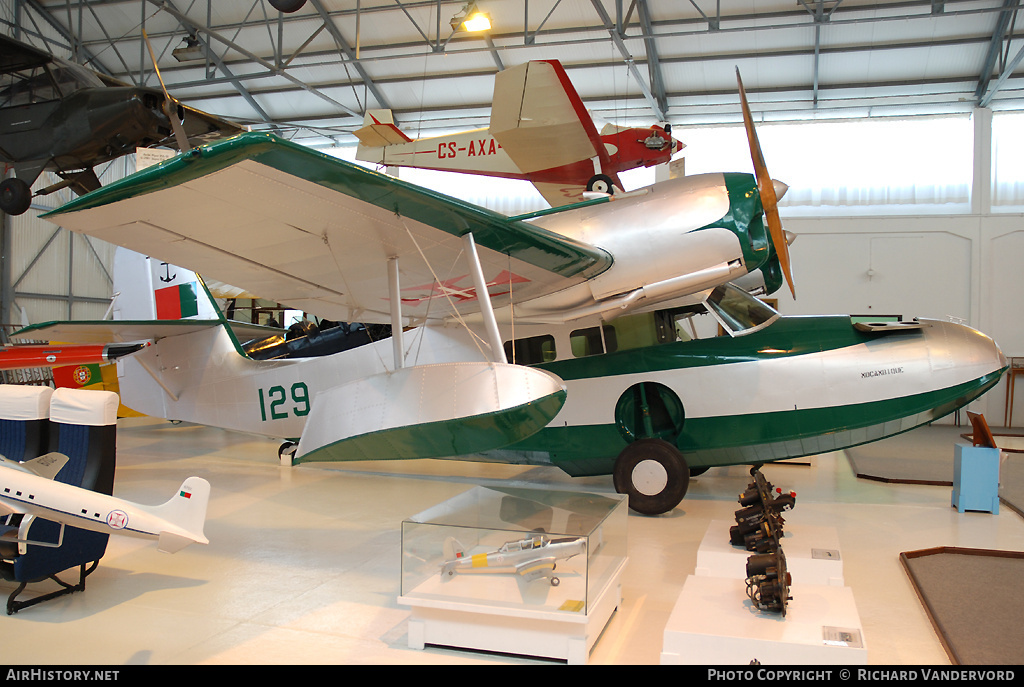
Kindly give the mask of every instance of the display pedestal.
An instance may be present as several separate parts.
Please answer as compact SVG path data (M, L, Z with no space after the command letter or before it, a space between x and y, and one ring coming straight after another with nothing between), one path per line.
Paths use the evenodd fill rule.
M952 504L961 514L967 510L992 512L996 515L999 511L999 499L998 494L1000 449L956 443L954 449L954 476L952 496Z
M745 580L715 577L689 576L665 628L661 664L747 664L755 660L763 664L816 665L826 664L867 665L867 653L859 617L851 590L847 587L806 585L798 583L795 574L786 615L759 611L747 598Z
M402 585L398 603L411 607L408 640L410 648L421 649L433 645L564 660L572 664L586 664L592 648L620 603L622 574L627 563L627 501L623 495L608 496L534 489L477 487L402 522Z
M837 530L832 527L801 526L796 528L784 529L781 544L785 553L787 567L794 581L809 585L844 586L843 566L840 553ZM697 554L696 576L746 579L746 560L754 553L730 544L730 527L736 523L720 520L711 521Z
M522 607L504 607L483 603L460 602L415 596L398 598L398 602L413 608L409 623L408 643L410 648L421 649L428 645L445 646L565 660L570 664L586 664L593 646L621 601L621 574L627 562L623 560L597 599L590 602L590 613L535 610ZM543 581L532 584L548 585ZM567 605L575 602L566 599Z

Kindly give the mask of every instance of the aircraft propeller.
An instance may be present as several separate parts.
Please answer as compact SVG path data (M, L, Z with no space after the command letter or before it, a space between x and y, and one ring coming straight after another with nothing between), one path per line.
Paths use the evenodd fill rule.
M795 299L795 290L791 269L788 240L782 226L777 207L779 195L776 190L775 183L768 173L756 133L739 70L737 67L737 78L745 127L758 186L758 190L767 221L770 237L780 263L781 269Z
M169 121L177 143L180 152L184 153L191 149L191 145L189 141L177 111L180 107L177 101L171 97L166 88L159 70L154 52L144 29L142 34L150 54L153 63L154 69L164 94L165 98L162 108Z

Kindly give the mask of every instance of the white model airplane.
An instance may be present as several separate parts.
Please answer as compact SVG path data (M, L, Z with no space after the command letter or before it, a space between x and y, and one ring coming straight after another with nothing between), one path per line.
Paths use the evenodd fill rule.
M665 163L685 146L671 136L671 125L627 128L607 124L599 131L558 60L532 61L501 71L495 77L490 128L414 140L397 128L390 110L370 110L365 114L363 127L354 133L360 141L355 159L380 165L458 172L530 181L550 205L557 207L585 200L585 191L609 193L623 188L618 172Z
M454 538L446 539L444 555L446 559L442 566L441 580L449 580L457 574L517 574L527 582L546 577L552 586L558 586L561 580L553 573L558 560L566 560L580 554L586 554L587 543L584 537L568 537L554 538L544 535L535 535L525 539L506 542L498 550L466 556L465 548Z
M38 517L61 524L61 535L65 525L102 533L157 539L159 551L173 553L192 543L209 544L203 532L210 488L207 480L197 477L189 477L166 503L158 506L145 506L54 480L59 471L68 462L68 457L58 453L50 453L19 464L0 455L0 515L20 514L24 516L22 529L29 518ZM56 542L31 542L19 539L20 544L32 543L47 545Z
M761 278L770 292L791 281L787 243L777 214L775 185L766 172L752 125L747 124L756 174L706 174L664 181L630 194L509 218L263 134L248 134L184 154L98 190L45 216L58 224L227 282L321 317L348 322L392 323L393 337L324 357L268 361L249 359L223 318L166 324L141 322L126 308L120 322L38 325L15 336L82 342L138 340L148 328L155 343L119 363L122 401L139 412L295 441L294 462L454 457L557 466L572 476L613 474L615 486L641 514L667 513L685 496L690 476L718 465L754 464L831 451L897 434L945 415L977 398L999 381L1007 361L993 340L968 327L943 321L855 327L848 316L784 317L729 281ZM687 327L697 312L709 312L730 335L691 340ZM139 282L134 291L149 294L153 283Z

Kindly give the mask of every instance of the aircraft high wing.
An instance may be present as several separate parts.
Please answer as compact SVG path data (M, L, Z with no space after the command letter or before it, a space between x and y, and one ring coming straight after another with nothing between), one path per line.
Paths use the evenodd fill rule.
M64 180L37 192L44 195L66 186L80 195L100 187L93 167L131 152L140 147L162 146L182 148L174 128L183 133L189 147L243 132L243 127L180 103L158 89L130 86L6 36L0 36L0 159L5 165L5 172L14 169L15 176L0 183L0 210L8 214L20 214L28 209L32 197L31 186L43 171L53 172Z
M404 325L478 315L488 300L508 318L512 301L520 321L568 321L599 312L618 312L688 296L762 268L775 276L777 259L761 217L756 181L748 174L685 177L614 201L605 198L549 212L509 218L383 175L262 133L250 133L200 149L187 158L175 158L70 203L46 216L62 225L228 282L301 310L341 322L392 322L391 306L401 304ZM468 251L467 236L477 245L484 283L475 284L473 268L458 259ZM390 285L389 263L401 271L401 288ZM674 202L681 194L696 201L690 205ZM661 248L657 257L637 246Z
M495 80L489 129L414 140L397 128L390 110L367 111L363 127L355 132L360 141L356 159L383 165L460 172L530 181L550 205L557 207L581 201L585 191L609 193L622 186L617 173L631 169L664 163L685 146L671 136L671 125L627 128L607 125L599 131L561 65L557 60L531 61L497 73Z

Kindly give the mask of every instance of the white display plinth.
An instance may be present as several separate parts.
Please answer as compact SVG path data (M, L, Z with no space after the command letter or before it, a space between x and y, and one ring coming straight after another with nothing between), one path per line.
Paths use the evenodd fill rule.
M419 649L432 645L559 659L576 664L587 663L590 651L620 603L622 574L627 562L627 500L621 495L609 496L537 489L476 487L408 519L402 523L402 578L399 604L411 607L408 646Z
M665 628L661 664L748 664L755 659L763 664L867 664L867 652L859 617L851 590L847 587L795 584L791 586L786 615L761 611L753 606L747 595L745 580L715 577L689 576Z
M621 575L627 560L622 559L606 585L590 603L590 612L531 610L520 605L498 606L486 601L473 604L471 591L462 602L442 599L428 586L445 584L438 581L427 582L415 591L416 596L399 596L398 603L413 608L409 623L408 643L410 648L423 649L428 644L566 660L570 664L586 664L592 648L620 603L621 597ZM501 579L489 576L467 581L489 585L496 583L507 585L510 597L519 595L522 582L511 578ZM528 583L537 593L551 593L544 605L550 605L553 596L560 594L560 587L552 587L544 579ZM581 602L563 593L565 608L574 607Z
M801 526L783 530L781 543L786 559L786 564L794 583L814 585L844 586L843 566L840 553L837 530L833 527ZM754 553L730 543L730 527L735 524L722 520L714 520L709 525L698 551L695 574L699 576L746 579L746 560Z

